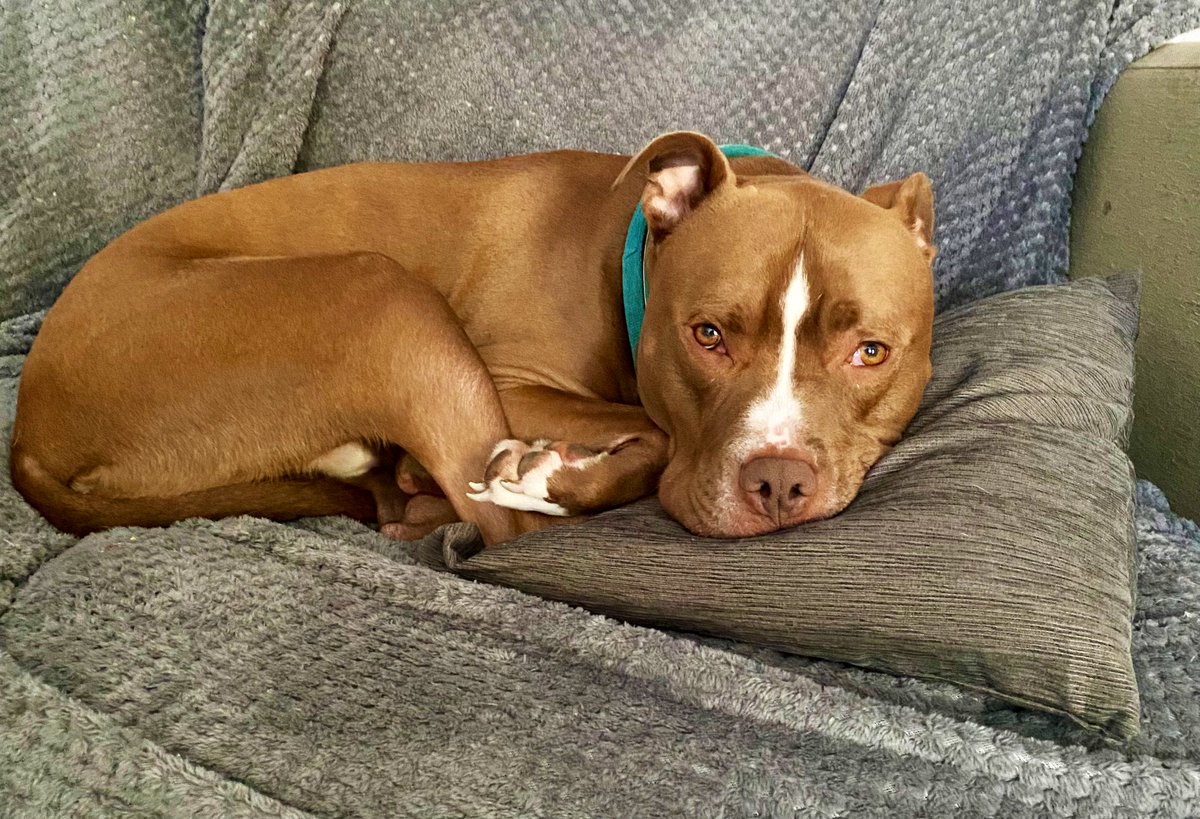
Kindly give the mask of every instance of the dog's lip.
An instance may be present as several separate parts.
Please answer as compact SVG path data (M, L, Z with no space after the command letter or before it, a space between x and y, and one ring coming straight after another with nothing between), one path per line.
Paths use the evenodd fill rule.
M841 513L842 509L835 509L810 517L806 517L800 520L780 525L776 525L764 518L764 526L736 532L729 534L712 534L704 536L714 539L723 540L730 540L764 536L788 531L832 518Z
M764 526L728 529L719 530L715 528L702 531L680 522L691 534L711 540L730 541L763 536L792 529L810 521L804 521L777 526L764 518Z
M687 517L678 515L663 507L670 517L695 536L714 540L726 541L765 536L786 531L834 517L842 512L851 502L841 503L826 492L812 508L816 514L802 516L799 520L779 525L766 516L747 509L732 513L730 525L723 525L719 520L712 520L696 513L695 501L689 497L689 507ZM856 490L850 501L858 495Z
M729 525L723 525L717 521L707 520L698 515L690 514L687 520L668 511L671 517L693 535L704 538L725 541L766 535L800 526L811 521L805 520L780 525L776 524L764 515L754 513L737 515L737 519Z

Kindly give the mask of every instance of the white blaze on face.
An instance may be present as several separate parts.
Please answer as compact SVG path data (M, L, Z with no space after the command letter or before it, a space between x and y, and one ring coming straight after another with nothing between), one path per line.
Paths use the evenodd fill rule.
M781 302L782 316L782 328L775 380L769 393L751 406L746 417L749 441L744 442L751 447L764 445L785 447L793 445L794 432L802 420L802 408L796 397L793 381L796 357L798 327L809 306L809 290L801 253Z

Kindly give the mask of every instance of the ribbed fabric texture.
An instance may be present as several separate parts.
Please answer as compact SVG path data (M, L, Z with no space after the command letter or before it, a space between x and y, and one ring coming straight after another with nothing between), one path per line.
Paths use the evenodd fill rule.
M1140 709L1129 646L1134 586L1133 471L1123 447L1132 415L1133 345L1136 334L1136 279L1123 278L1026 289L994 296L942 315L935 324L932 380L916 419L901 443L872 470L852 506L834 518L763 537L723 542L693 538L651 501L614 510L578 527L550 529L477 554L473 526L447 530L422 543L422 554L470 577L508 585L622 619L718 635L786 650L979 688L1017 703L1059 712L1119 737L1137 733Z

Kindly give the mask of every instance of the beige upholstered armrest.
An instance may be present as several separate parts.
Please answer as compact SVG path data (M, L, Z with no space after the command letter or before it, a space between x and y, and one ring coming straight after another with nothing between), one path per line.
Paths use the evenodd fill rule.
M1090 276L1141 268L1143 276L1142 320L1137 350L1136 418L1130 450L1139 475L1162 487L1176 513L1200 518L1200 42L1167 44L1129 66L1099 109L1078 169L1072 213L1071 277Z

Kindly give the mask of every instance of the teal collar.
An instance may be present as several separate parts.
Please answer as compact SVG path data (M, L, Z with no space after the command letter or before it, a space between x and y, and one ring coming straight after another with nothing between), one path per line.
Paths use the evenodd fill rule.
M647 296L645 278L644 255L647 237L647 225L640 203L635 210L627 233L622 260L622 285L625 316L631 351L636 367L637 349L644 317ZM749 145L724 145L719 148L727 158L776 156L767 151Z

